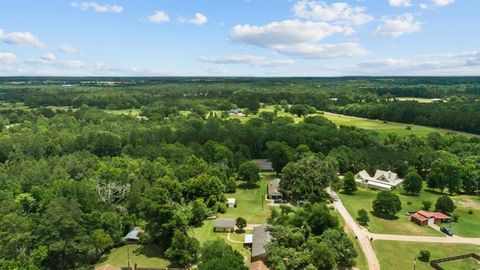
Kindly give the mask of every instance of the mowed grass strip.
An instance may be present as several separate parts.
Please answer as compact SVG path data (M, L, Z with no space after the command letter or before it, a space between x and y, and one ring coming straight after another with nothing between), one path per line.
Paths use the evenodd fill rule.
M152 245L140 246L142 245L126 245L114 249L107 255L101 258L99 262L96 266L102 266L108 264L118 267L127 267L128 263L128 258L130 258L130 266L133 267L136 263L138 267L165 268L171 264L168 260L162 258L162 252L159 247Z
M466 259L447 262L439 264L443 269L448 270L480 270L480 261L477 260L473 258L466 258Z
M431 260L455 256L475 252L480 252L480 246L463 244L450 244L430 243L410 242L388 241L377 240L373 242L373 246L379 260L381 269L413 269L414 259L418 257L420 250L428 250L431 254ZM428 263L416 259L416 270L432 270ZM468 268L446 268L444 269L457 270L471 270ZM444 266L444 263L439 266Z

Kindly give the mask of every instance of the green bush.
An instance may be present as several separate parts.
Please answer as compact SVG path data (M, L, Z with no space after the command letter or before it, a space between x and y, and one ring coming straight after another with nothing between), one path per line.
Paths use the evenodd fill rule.
M431 255L429 251L427 250L421 250L418 257L419 260L425 262L429 262L430 260Z

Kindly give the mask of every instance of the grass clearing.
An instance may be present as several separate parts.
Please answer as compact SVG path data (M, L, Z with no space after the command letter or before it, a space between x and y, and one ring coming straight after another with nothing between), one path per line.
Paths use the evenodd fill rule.
M144 246L138 245L126 245L114 249L108 254L100 259L99 263L95 266L100 266L108 264L118 267L128 267L128 256L130 259L130 265L133 267L136 263L138 267L164 268L167 267L171 264L168 260L161 258L162 254L161 250L157 247L153 245L148 245Z
M402 203L402 209L397 215L398 219L390 220L377 217L371 214L372 208L372 202L375 198L378 191L360 188L354 195L340 194L340 197L350 214L355 218L359 209L363 208L369 212L370 221L368 225L369 230L374 233L412 235L439 236L444 235L439 232L434 230L427 226L421 227L410 221L409 216L405 214L409 210L420 210L423 206L422 201L432 201L432 209L438 197L442 195L437 192L429 190L424 190L417 196L412 196L404 194L400 189L395 191ZM457 209L454 211L460 215L458 224L454 222L444 225L451 227L454 233L460 236L469 237L480 237L480 232L478 229L480 226L480 218L478 217L480 211L476 211L472 214L467 213L470 208L476 204L480 207L478 201L473 200L471 196L463 195L456 195L451 197L455 202ZM469 205L468 209L463 205ZM468 202L468 204L463 203L460 202Z
M276 177L274 173L261 173L261 180L255 189L238 187L236 193L226 194L224 195L228 198L236 198L237 207L233 208L229 208L225 214L219 214L219 217L226 218L233 218L242 217L246 219L248 224L264 224L269 216L271 207L267 206L267 202L264 200L267 190L267 183Z
M433 100L428 98L424 98L410 97L397 97L396 99L400 101L415 101L419 103L433 103Z
M480 246L473 245L459 244L422 243L414 242L384 241L378 240L373 242L373 246L379 260L381 269L413 269L414 258L418 257L420 250L428 250L431 254L431 260L443 258L475 252L478 253L480 250ZM428 263L417 260L416 261L416 270L432 270ZM447 268L453 270L466 270L469 268ZM441 264L442 268L445 264Z

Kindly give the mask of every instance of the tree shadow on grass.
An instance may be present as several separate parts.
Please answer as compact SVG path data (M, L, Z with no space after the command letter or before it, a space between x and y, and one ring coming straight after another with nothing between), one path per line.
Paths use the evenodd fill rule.
M398 220L399 218L398 216L394 215L386 215L374 212L375 211L370 211L370 213L371 215L376 217L379 218L387 220Z
M431 189L424 189L425 192L436 195L448 195L445 193L441 192L437 190Z
M132 252L135 254L140 254L150 258L152 257L163 258L162 256L166 249L163 247L155 245L144 245Z
M256 189L260 187L258 184L254 183L250 184L245 182L238 185L239 190L240 189Z

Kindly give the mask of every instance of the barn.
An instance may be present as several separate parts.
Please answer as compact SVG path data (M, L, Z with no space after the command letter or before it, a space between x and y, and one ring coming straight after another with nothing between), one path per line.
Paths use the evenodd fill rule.
M421 210L411 216L411 220L421 226L436 224L438 224L441 222L449 222L451 218L451 217L448 216L440 212L429 212Z

